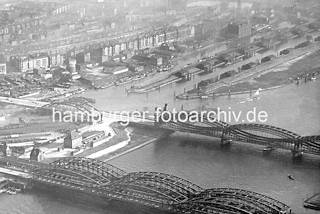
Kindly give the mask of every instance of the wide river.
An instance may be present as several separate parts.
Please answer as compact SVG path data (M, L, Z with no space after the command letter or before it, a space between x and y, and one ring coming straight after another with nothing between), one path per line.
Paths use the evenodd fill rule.
M245 145L233 145L229 150L221 149L217 140L204 137L198 137L186 134L175 134L165 140L148 146L111 161L112 164L129 172L136 171L157 171L176 175L206 188L215 187L233 187L247 189L268 195L290 205L296 214L315 214L320 212L303 209L303 200L315 193L320 191L320 158L305 156L302 163L294 163L291 158L291 152L275 151L269 156L262 156L262 148ZM185 85L172 85L148 94L134 95L126 95L124 87L120 87L103 90L85 92L85 96L95 98L97 107L102 110L114 111L137 110L152 110L157 106L162 106L167 102L170 108L198 109L219 107L223 109L231 108L232 110L246 112L256 107L257 111L265 111L269 114L267 123L287 129L302 135L313 135L320 134L320 80L298 86L291 85L272 91L265 91L260 94L260 98L253 101L248 100L249 95L243 95L228 97L219 97L215 99L180 101L174 99L174 95L183 92ZM30 194L19 194L14 196L0 195L0 214L109 214L121 214L114 211L94 209L65 202L46 195ZM288 179L288 173L295 177L294 182Z

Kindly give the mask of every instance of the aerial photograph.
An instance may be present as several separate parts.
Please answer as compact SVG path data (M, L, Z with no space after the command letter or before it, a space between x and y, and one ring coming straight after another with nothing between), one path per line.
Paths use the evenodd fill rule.
M320 214L320 0L0 0L0 214Z

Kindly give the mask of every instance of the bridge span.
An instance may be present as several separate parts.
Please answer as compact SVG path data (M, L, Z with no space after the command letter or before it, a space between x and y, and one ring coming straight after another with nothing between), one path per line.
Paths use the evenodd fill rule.
M320 155L320 135L316 136L301 136L295 133L285 129L265 124L247 123L243 123L231 125L222 121L218 121L216 118L204 117L197 120L200 122L182 122L170 120L171 121L163 121L161 118L155 119L154 125L159 128L176 131L198 134L211 137L220 138L222 145L230 144L231 141L261 145L267 147L270 151L278 148L292 151L294 157L300 157L304 153L315 155Z
M63 192L66 190L87 195L100 198L103 203L109 204L115 201L129 205L137 205L154 211L151 213L188 213L201 214L205 213L218 214L287 214L291 213L291 209L285 204L267 196L246 190L227 188L221 188L205 189L184 179L172 175L155 172L136 172L128 173L118 168L107 163L92 159L78 158L64 158L48 164L19 159L8 157L0 158L0 167L10 170L14 170L22 172L31 176L30 181L34 187L49 187Z
M266 147L266 151L271 151L274 149L281 149L290 150L293 154L294 157L301 157L303 153L315 155L320 155L320 135L310 136L301 136L298 134L288 130L270 125L265 124L251 123L229 124L204 114L198 114L199 117L197 122L190 122L188 119L182 122L174 119L166 120L170 118L179 118L176 116L168 116L173 113L167 112L166 113L167 118L154 114L155 115L147 114L142 117L143 113L137 115L133 114L124 114L108 112L105 112L104 116L115 121L124 122L124 124L132 123L135 124L140 124L166 130L197 134L221 139L221 144L226 145L230 144L230 142L247 143L264 146Z

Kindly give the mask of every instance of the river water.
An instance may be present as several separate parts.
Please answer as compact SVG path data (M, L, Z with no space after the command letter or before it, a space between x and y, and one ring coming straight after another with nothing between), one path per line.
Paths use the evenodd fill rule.
M320 212L304 209L302 205L304 199L316 192L320 192L320 158L306 156L301 164L292 161L290 152L276 151L269 156L262 156L262 148L245 145L233 145L229 150L221 149L217 140L205 137L177 133L162 141L148 146L111 161L112 164L129 172L136 171L157 171L176 175L206 188L215 187L233 187L246 189L266 194L290 205L296 214L315 214ZM259 98L253 101L248 100L249 95L241 95L229 97L219 97L214 99L181 101L174 99L174 95L183 92L185 85L172 85L148 94L134 95L126 95L124 86L98 91L87 91L85 96L95 98L97 107L101 110L115 111L134 110L152 110L157 106L162 106L167 102L170 108L196 109L221 107L223 109L232 108L232 110L246 112L256 107L258 111L266 111L268 115L268 124L278 126L298 133L302 135L313 135L320 134L320 80L298 86L291 85L272 91L262 92ZM0 214L58 214L62 213L73 214L121 214L114 211L94 209L82 206L67 203L45 195L31 194L21 194L13 196L0 195ZM287 178L288 173L295 177L294 182Z

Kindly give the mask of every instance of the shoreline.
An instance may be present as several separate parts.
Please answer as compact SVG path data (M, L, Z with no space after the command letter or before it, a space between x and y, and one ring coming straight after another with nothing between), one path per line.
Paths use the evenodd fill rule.
M99 160L106 162L112 160L129 153L137 150L148 145L159 141L164 138L168 136L168 131L161 131L154 129L151 127L145 127L138 124L132 124L123 129L115 126L111 128L114 130L115 134L112 138L106 141L102 144L98 146L88 149L84 150L74 156L82 157L91 158Z
M153 143L160 141L165 138L169 135L169 131L161 131L147 127L142 126L138 125L130 125L126 128L131 128L132 130L130 133L130 140L126 146L119 149L99 159L105 162L113 160L120 157L137 150L142 148ZM150 130L146 134L146 129Z
M128 93L132 93L141 94L151 92L166 86L177 82L183 79L178 77L170 80L170 78L166 78L164 82L160 84L158 83L153 83L156 85L146 86L148 87L136 88L132 88L128 89Z
M196 99L200 99L218 96L237 95L250 93L255 90L261 87L261 91L274 90L279 88L284 87L293 83L294 76L287 76L288 80L287 81L283 78L280 84L274 84L270 83L270 87L264 87L263 81L261 82L257 82L255 89L250 89L247 87L242 90L240 89L234 91L230 91L222 90L227 85L225 84L221 85L215 88L215 91L219 91L216 93L212 92L211 94L206 92L202 93L201 92L188 94L189 93L184 93L176 96L177 99L183 100ZM245 76L241 79L231 81L232 85L237 87L237 85L247 83L257 77L259 78L272 73L272 69L279 67L283 64L288 63L297 59L302 58L290 65L287 69L274 72L275 74L279 72L284 72L285 75L294 64L306 59L310 56L312 57L313 55L318 53L316 49L315 51L297 55L292 58L284 63L276 64L271 66L256 73L252 73L248 76ZM303 72L306 73L313 71L315 68L307 70ZM289 81L291 77L293 80ZM237 76L233 77L237 79ZM215 83L219 85L219 82ZM223 92L218 92L220 91L225 91ZM296 71L292 72L295 73ZM313 72L316 73L318 72Z
M128 150L121 152L118 154L116 154L113 156L104 160L104 162L106 162L110 161L127 154L137 150L144 147L148 145L156 142L160 140L159 138L154 138L152 139L147 141L141 144L134 147L128 149Z
M236 95L249 94L253 91L251 90L246 90L244 91L240 91L228 93L229 92L217 93L213 94L197 95L186 97L184 97L179 95L178 94L177 99L184 100L204 99L208 98L212 98L220 96ZM276 86L272 86L267 88L263 88L259 91L266 91L279 89L286 86L290 85L292 83L289 83L280 85Z

